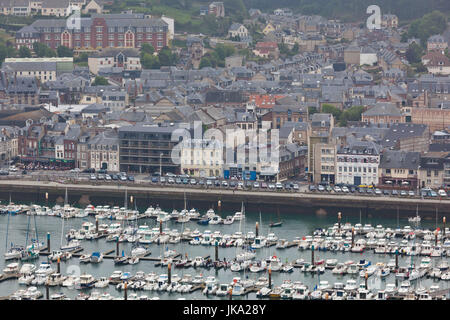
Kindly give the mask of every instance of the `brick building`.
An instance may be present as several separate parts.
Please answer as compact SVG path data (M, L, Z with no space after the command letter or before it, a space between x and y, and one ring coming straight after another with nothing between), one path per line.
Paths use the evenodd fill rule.
M149 43L158 51L163 47L168 45L168 24L161 19L147 18L140 14L112 14L108 15L93 15L89 18L81 18L80 28L76 29L67 29L66 20L54 19L37 20L29 27L25 27L16 32L16 48L18 49L23 45L29 46L30 43L37 42L43 43L54 49L61 45L77 50L96 50L110 47L117 48L121 47L134 48L140 48L143 43Z

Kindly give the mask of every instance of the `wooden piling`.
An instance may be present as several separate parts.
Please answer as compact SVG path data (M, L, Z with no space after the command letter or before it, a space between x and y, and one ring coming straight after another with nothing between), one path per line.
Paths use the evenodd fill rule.
M311 248L311 265L314 265L314 245L312 245Z
M49 287L47 283L46 286L46 300L49 300Z
M395 269L397 272L398 268L398 257L399 253L398 248L395 253Z
M161 235L162 233L162 220L160 220L159 229Z
M338 212L338 229L340 233L341 229L341 216L342 218L341 214L342 216L341 212Z
M366 271L365 276L365 288L368 289L368 274Z
M127 300L127 282L125 282L124 287L124 300Z
M446 230L445 232L446 226L446 217L443 217L443 237L445 237L445 234Z
M271 290L272 287L272 282L271 275L272 271L270 267L269 267L268 271L269 279L268 285Z
M352 233L351 246L353 249L354 245L354 227L352 227Z
M50 242L50 234L48 231L47 236L47 250L50 254L51 251Z
M255 236L258 237L259 235L259 224L260 223L256 222L255 229Z
M96 216L95 223L95 229L97 234L98 234L98 230L99 226L98 222L98 218Z
M60 265L60 257L58 257L57 260L57 273L61 274Z
M168 283L170 286L171 282L171 263L168 263Z
M219 261L218 248L218 242L216 239L215 244L215 261Z
M117 257L121 256L119 254L119 238L118 236L116 243L116 257Z

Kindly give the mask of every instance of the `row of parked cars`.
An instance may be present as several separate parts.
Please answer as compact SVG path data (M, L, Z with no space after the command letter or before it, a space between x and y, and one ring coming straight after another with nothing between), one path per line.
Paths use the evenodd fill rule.
M414 197L419 196L415 191L411 190L396 190L380 189L373 186L363 186L341 185L329 186L331 185L318 184L320 185L309 185L309 191L313 192L317 191L322 192L347 193L356 193L361 194L393 196L410 197ZM437 197L441 197L445 198L449 196L446 191L442 189L438 190L437 192L429 188L423 188L420 192L420 197L428 197L432 198Z
M120 181L124 182L128 181L133 182L135 181L134 176L130 175L128 175L124 172L122 172L118 174L114 174L100 173L96 174L92 173L90 176L90 180L93 181L98 181L96 180L105 181Z
M299 185L295 183L283 183L285 184L279 182L275 183L268 182L250 181L242 181L233 179L227 180L222 180L215 177L209 177L201 179L197 178L192 178L187 175L172 175L163 177L153 176L151 178L151 183L170 184L181 184L195 186L219 187L228 188L251 189L283 190L299 190Z

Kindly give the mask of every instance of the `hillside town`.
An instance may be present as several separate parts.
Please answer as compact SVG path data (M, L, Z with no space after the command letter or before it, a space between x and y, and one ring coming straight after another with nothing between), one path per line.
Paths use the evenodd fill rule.
M448 52L450 30L429 37L417 64L407 58L411 47L422 40L415 38L402 39L405 29L394 14L383 14L380 29L370 30L363 24L342 22L321 17L296 14L284 7L265 14L257 9L248 9L249 18L232 24L221 38L175 30L176 20L170 17L136 13L130 10L119 13L107 13L105 0L77 1L30 0L10 1L2 1L3 15L29 16L38 14L43 17L15 31L14 46L23 56L5 58L0 71L0 159L5 166L16 163L60 170L79 169L146 174L163 173L186 174L192 177L234 178L256 181L283 181L294 180L327 185L367 185L415 190L421 188L450 189L450 62ZM245 147L247 140L235 142L231 149L236 159L238 150L244 150L244 163L223 161L230 148L204 135L183 143L173 133L187 125L192 129L199 122L203 131L212 130L226 136L229 130L244 132L246 136L256 130L267 130L270 139L278 132L277 171L267 172L263 161L251 161L251 148ZM218 20L227 15L222 2L213 2L208 6L203 6L198 15L211 15ZM70 27L67 18L77 11L81 13L78 27ZM171 152L178 143L181 161L175 162ZM44 48L58 53L54 56L39 55ZM70 51L70 55L58 54L65 50Z

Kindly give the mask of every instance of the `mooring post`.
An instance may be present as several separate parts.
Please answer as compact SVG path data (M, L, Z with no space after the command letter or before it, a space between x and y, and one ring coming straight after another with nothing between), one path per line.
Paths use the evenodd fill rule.
M271 277L272 271L270 267L269 266L268 273L269 277L269 281L268 285L271 290L272 287L272 281Z
M398 259L399 253L398 249L396 249L395 256L395 268L397 272L398 269Z
M116 257L119 257L119 237L118 235L116 242Z
M446 230L446 217L443 217L443 237L447 236L446 235L445 232L446 232L445 228Z
M233 291L232 286L229 291L229 300L232 300L232 289Z
M124 300L127 300L127 283L125 280L124 287Z
M47 283L46 286L46 300L49 300L49 287Z
M50 254L51 251L50 242L50 234L51 233L47 232L47 250Z
M311 265L314 266L314 245L312 245L311 248Z
M435 235L435 246L437 246L438 240L438 234L439 230L437 229L436 228Z
M98 218L96 216L95 225L96 234L98 234L98 230L99 226L98 222Z
M61 274L60 273L60 257L58 257L57 260L57 273Z
M162 220L160 220L159 229L160 234L162 234Z
M169 261L168 266L168 283L170 286L171 282L171 264Z
M218 242L216 239L215 244L215 261L219 261L218 248Z
M366 271L365 276L365 287L367 291L368 289L368 274Z
M340 234L341 230L341 216L342 218L341 214L342 216L341 212L338 212L338 229Z
M258 237L259 235L259 224L260 223L256 222L255 229L255 236Z
M353 249L354 245L354 227L352 227L352 233L351 246Z

